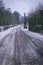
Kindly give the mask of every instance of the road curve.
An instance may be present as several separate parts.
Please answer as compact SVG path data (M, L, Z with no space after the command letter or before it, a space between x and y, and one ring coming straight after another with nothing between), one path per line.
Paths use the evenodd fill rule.
M3 40L1 40L0 44L2 44L0 47L0 65L43 65L43 55L42 55L38 52L37 47L38 46L34 45L35 41L33 42L31 38L26 35L22 30L17 28L15 32L15 30L10 31L12 32L10 33L6 36L5 37ZM38 43L38 42L37 41L37 43Z

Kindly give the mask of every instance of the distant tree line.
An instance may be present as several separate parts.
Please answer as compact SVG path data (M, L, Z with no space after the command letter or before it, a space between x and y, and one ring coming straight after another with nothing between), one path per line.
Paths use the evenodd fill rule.
M4 5L3 6L3 2L4 1L0 0L0 26L9 25L13 24L11 25L19 24L19 16L20 14L16 11L13 13L11 13L11 9L9 8L6 9Z
M43 31L43 6L41 5L34 11L36 12L32 12L28 14L26 24L28 20L28 26L29 28L28 29L35 32L39 32Z

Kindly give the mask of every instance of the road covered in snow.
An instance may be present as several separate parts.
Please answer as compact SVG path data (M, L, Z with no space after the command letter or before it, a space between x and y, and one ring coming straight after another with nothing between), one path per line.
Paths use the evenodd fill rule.
M41 35L36 33L31 32L27 30L24 30L20 25L16 27L13 27L10 31L9 29L9 33L6 32L6 34L4 33L2 33L6 35L2 36L2 39L0 36L0 65L43 65L43 37L41 37ZM34 35L37 34L37 36ZM0 34L1 34L1 33L0 32ZM43 36L43 35L42 35L42 36Z

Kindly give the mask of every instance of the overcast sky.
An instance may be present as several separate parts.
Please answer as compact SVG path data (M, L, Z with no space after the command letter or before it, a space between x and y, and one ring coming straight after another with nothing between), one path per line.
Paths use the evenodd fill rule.
M15 11L17 11L22 15L25 13L29 12L32 8L32 10L40 3L42 3L43 5L43 0L3 0L5 4L6 9L7 8L11 8L12 12Z

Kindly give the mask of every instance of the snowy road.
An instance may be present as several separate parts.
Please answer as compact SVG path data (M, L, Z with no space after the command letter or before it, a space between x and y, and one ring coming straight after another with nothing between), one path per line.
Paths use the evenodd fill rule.
M10 31L0 42L0 65L43 65L43 55L38 51L39 49L38 45L35 44L39 43L38 44L40 43L43 43L43 41L41 41L37 39L35 39L28 35L19 27L17 27L17 28L12 30L10 34ZM40 41L41 42L39 42L39 41ZM43 47L42 46L42 48L43 48Z

